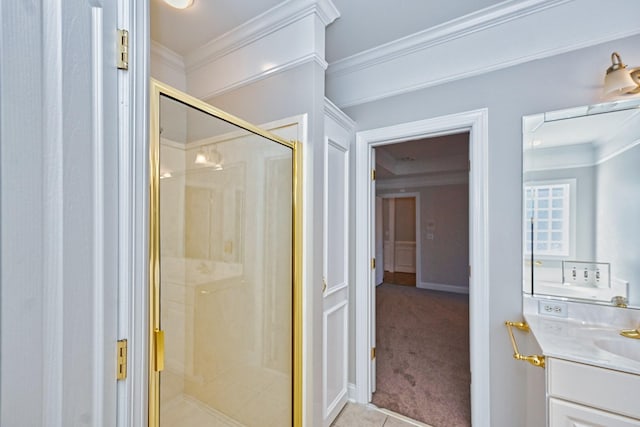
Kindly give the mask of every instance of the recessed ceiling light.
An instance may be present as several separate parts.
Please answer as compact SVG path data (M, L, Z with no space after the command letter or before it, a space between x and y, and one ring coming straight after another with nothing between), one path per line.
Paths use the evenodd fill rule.
M191 6L192 5L194 0L164 0L164 2L173 7L177 9L185 9Z
M532 142L532 146L538 146L542 144L542 141L540 140L533 140Z

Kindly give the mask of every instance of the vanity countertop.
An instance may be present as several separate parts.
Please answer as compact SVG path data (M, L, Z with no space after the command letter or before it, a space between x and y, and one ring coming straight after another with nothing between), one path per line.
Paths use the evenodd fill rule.
M557 358L640 375L640 362L602 349L597 343L606 342L615 346L621 345L631 349L635 359L640 359L640 340L623 337L619 333L621 329L637 328L640 324L640 311L610 307L600 307L589 304L567 303L568 317L557 317L539 314L537 310L538 302L535 298L530 298L529 302L525 300L524 316L545 356Z

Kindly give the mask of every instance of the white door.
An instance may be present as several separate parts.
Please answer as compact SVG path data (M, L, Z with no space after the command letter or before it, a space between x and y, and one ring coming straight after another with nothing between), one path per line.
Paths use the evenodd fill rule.
M323 326L322 366L323 378L322 396L323 414L323 426L329 426L346 403L348 396L348 322L349 272L348 268L349 234L348 220L349 206L349 146L352 133L343 127L330 116L325 116L325 130L326 136L324 150L325 161L324 211Z
M2 293L0 310L8 321L1 324L2 342L0 368L1 397L0 425L116 425L116 351L118 264L118 210L119 126L128 127L127 119L119 120L119 93L115 54L117 6L127 2L66 0L37 2L2 2L0 17L0 49L3 53L0 75L1 147L0 212L2 235L0 254Z

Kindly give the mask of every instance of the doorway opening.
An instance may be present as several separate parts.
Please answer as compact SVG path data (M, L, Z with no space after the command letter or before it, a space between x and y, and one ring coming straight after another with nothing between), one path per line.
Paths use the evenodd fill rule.
M394 143L374 148L376 176L375 184L376 206L374 222L383 226L375 229L376 248L383 245L380 261L375 264L384 270L382 283L374 294L376 353L375 388L370 401L377 406L434 426L448 425L471 426L470 396L468 268L469 264L469 132L463 132Z
M376 386L377 351L376 340L376 292L383 287L376 287L375 260L376 249L375 218L376 190L374 182L380 180L380 170L374 174L370 171L376 168L376 149L399 143L459 134L468 134L468 156L466 176L468 180L467 231L468 266L461 271L468 276L468 294L458 293L457 298L468 298L468 323L458 327L468 331L468 357L471 374L470 399L471 424L476 425L490 425L490 360L486 356L489 352L489 319L488 264L488 169L487 161L488 139L488 113L486 109L482 109L358 132L356 136L356 255L355 312L356 380L354 397L357 402L366 404L372 402ZM418 287L427 285L432 293L445 293L454 294L452 284L434 277L417 277L417 288L397 287L404 290L423 291ZM426 235L433 231L434 243L438 237L439 221L424 226L417 241L427 242ZM405 183L402 187L390 188L389 191L399 192L403 188L409 188ZM417 268L417 275L423 275L425 268ZM406 180L417 179L409 173ZM421 209L425 204L424 200L419 203ZM428 211L423 210L421 214L423 218Z
M415 286L419 281L417 268L421 246L419 218L420 192L404 193L377 192L375 217L376 229L375 233L376 243L376 258L380 261L376 265L376 286L384 282L407 286Z

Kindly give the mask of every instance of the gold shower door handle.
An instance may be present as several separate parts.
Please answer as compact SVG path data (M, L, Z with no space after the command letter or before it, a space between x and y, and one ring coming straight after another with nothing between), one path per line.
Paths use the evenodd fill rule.
M526 361L537 367L545 368L545 355L529 355L529 356L520 354L513 334L512 327L516 327L516 328L525 332L529 332L531 327L525 322L518 322L506 321L505 324L507 327L514 353L513 356L516 360Z
M164 369L164 331L155 328L154 333L154 341L155 345L154 358L154 369L157 373Z

